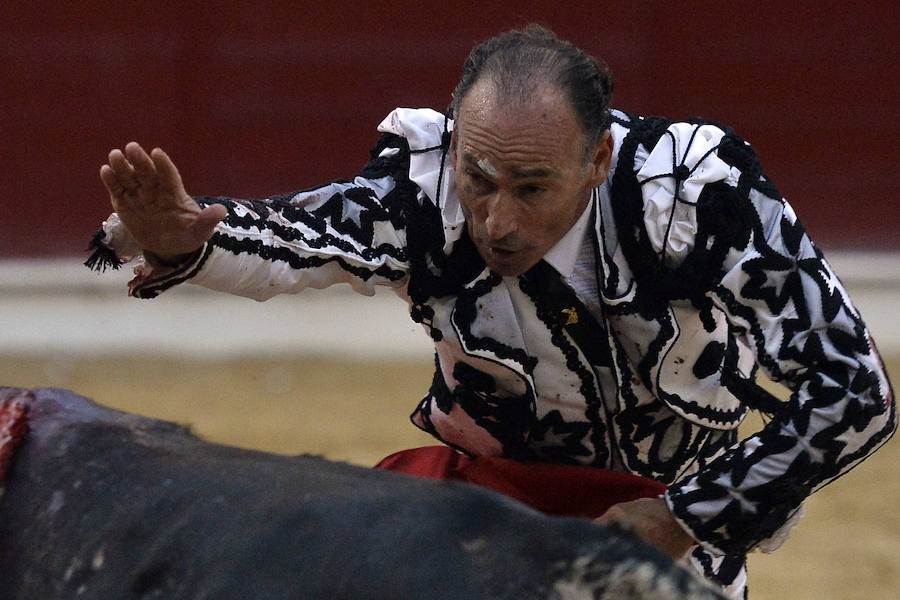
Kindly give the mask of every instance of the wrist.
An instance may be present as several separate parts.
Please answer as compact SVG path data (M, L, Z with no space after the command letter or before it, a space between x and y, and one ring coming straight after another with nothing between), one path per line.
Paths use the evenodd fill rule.
M199 256L202 250L202 247L194 251L186 253L168 256L163 256L151 251L145 250L143 252L145 258L153 267L174 269L194 262Z

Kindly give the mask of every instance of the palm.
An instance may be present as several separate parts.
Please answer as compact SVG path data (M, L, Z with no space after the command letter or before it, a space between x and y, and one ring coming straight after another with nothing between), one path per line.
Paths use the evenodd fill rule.
M161 149L154 149L149 155L134 141L126 146L124 152L114 149L109 156L109 163L101 168L100 176L109 193L113 208L140 246L166 260L195 251L211 237L215 225L228 214L223 206L215 205L203 209L187 194L177 169L169 157Z

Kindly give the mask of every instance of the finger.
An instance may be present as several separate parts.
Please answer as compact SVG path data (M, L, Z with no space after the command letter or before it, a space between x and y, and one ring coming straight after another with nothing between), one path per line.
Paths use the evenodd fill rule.
M146 186L155 182L157 178L157 172L154 163L140 145L135 142L131 142L125 146L125 157L133 167L134 173L136 178L141 184Z
M161 148L154 148L151 152L150 157L154 165L162 183L174 189L183 188L181 177L174 163L168 155Z
M111 204L113 211L120 212L120 205L126 193L126 191L121 184L112 168L108 165L103 165L100 170L100 177L109 194Z
M114 197L121 196L125 191L113 169L109 165L105 164L100 167L100 178L110 195Z
M132 190L138 186L134 176L134 169L120 149L114 149L109 153L108 164L115 173L121 186L127 190Z

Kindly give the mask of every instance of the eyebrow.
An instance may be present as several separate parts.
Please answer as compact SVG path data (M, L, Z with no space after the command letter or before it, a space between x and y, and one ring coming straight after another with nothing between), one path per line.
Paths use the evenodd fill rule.
M511 174L514 179L553 179L557 178L557 172L551 169L542 167L535 167L537 168L516 169ZM486 175L491 175L481 168L476 158L466 152L463 156L463 160L468 164Z
M552 179L556 178L556 172L550 169L539 167L531 169L516 170L511 174L518 179Z

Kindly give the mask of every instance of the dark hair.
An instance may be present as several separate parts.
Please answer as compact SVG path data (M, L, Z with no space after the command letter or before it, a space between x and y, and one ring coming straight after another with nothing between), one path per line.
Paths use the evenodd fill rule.
M465 61L461 79L454 92L450 109L454 116L458 116L461 102L474 84L483 76L489 77L505 100L523 102L529 100L536 87L536 82L544 81L555 85L568 96L585 137L587 151L593 149L610 125L609 104L613 89L613 81L608 68L604 63L582 51L571 43L560 39L551 31L539 25L530 25L524 29L504 32L476 46Z

